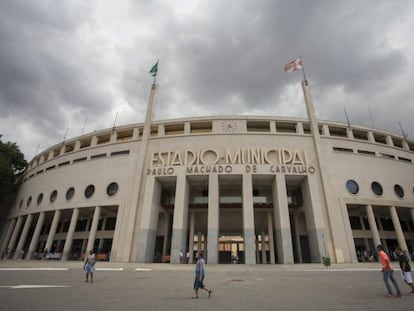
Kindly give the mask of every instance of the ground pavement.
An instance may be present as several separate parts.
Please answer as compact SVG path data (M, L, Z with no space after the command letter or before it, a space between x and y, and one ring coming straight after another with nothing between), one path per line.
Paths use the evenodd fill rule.
M403 294L403 298L385 298L385 289L380 271L380 264L339 264L326 268L321 264L267 265L206 265L207 272L205 284L213 290L211 298L204 292L200 293L200 299L193 299L194 265L119 263L97 262L94 283L86 283L82 262L38 261L0 261L0 310L131 310L178 310L182 311L209 310L302 310L410 310L414 308L414 296L408 295L410 289L402 282L399 270L394 271Z

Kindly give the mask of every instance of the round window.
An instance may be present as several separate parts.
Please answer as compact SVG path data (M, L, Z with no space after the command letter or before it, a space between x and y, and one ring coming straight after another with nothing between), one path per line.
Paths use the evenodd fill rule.
M351 194L357 194L359 191L359 186L357 182L353 180L349 180L346 182L346 186L348 190Z
M376 195L381 196L383 193L383 189L380 183L376 182L372 182L371 186L372 190Z
M92 194L93 196L95 190L95 186L93 185L89 185L85 190L85 197L88 198L92 197Z
M402 187L400 185L396 184L395 186L394 184L394 190L396 194L399 198L403 198L404 196L404 191Z
M26 207L27 209L29 207L32 201L32 197L30 196L28 199Z
M118 190L118 188L119 188L117 183L115 182L113 182L109 184L107 188L107 194L110 196L112 196L116 194Z
M51 193L50 197L50 201L51 203L55 201L57 197L58 194L57 190L55 190Z
M37 205L40 205L43 199L43 193L40 193L37 198Z
M76 190L72 187L68 189L66 193L66 200L68 200L68 201L72 199L74 195L75 191Z

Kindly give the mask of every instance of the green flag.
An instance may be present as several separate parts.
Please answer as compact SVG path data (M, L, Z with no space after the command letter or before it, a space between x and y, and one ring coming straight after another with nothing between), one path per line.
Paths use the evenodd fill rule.
M151 76L155 76L157 75L158 67L158 60L154 66L153 64L153 66L149 72L151 74L153 75Z

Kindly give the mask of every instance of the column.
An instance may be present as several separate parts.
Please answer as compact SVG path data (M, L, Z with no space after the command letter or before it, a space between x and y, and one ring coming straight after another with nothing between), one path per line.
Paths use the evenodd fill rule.
M188 248L189 256L189 262L187 263L193 263L194 257L193 259L194 247L194 240L195 222L195 212L191 212L190 215L190 225L189 240L188 245L189 243L189 250Z
M45 212L40 212L36 225L28 251L26 258L28 260L30 260L31 259L33 254L36 250L41 230L44 223L45 216Z
M284 175L278 174L274 177L273 186L273 195L274 213L275 221L276 241L278 257L278 263L294 263L293 254L293 250L290 226L289 212L288 207L286 184Z
M217 174L210 174L209 177L208 200L208 227L207 238L208 242L207 249L207 263L212 264L218 264L218 242L219 220L219 180Z
M7 232L5 237L3 241L2 240L1 252L1 256L3 256L4 251L5 251L10 240L11 236L13 232L13 230L16 224L17 218L12 218L14 219L9 220L8 225ZM6 259L5 257L4 259Z
M15 226L10 240L8 245L9 251L8 257L9 255L9 258L14 249L16 242L18 233L19 235L20 228L22 224L23 220L23 216L19 216L18 218Z
M138 262L152 262L154 254L157 227L160 208L161 185L156 178L148 176L146 182L144 199L138 238L137 259Z
M94 244L95 240L100 217L101 213L101 208L100 206L96 206L94 212L91 228L89 234L88 241L86 249L86 253L90 252L89 251L94 249Z
M252 174L245 174L242 179L243 179L242 183L243 205L243 222L244 242L244 246L245 264L256 264L255 249L255 231L254 216L253 203Z
M322 256L331 257L331 255L326 248L324 218L322 210L323 203L321 199L316 177L312 176L308 176L302 184L302 191L304 204L303 209L304 210L306 226L309 243L311 262L320 264Z
M294 231L296 234L295 233L296 248L296 252L298 260L299 263L303 263L302 253L301 248L300 231L299 224L300 215L304 212L300 211L295 211L293 215L294 217Z
M370 228L370 229L375 247L380 244L381 244L379 233L376 223L374 214L373 209L371 205L367 205L366 207L366 211Z
M176 192L175 196L174 213L173 225L171 249L171 263L175 264L180 263L180 251L185 255L187 251L186 249L188 220L189 187L189 184L186 175L178 175L177 178Z
M272 216L271 212L269 212L267 213L268 225L268 230L269 242L270 256L270 260L271 264L275 264L275 253L274 244L273 231L273 227Z
M397 236L399 247L404 251L408 251L408 249L404 235L403 231L402 230L397 211L395 206L390 206L390 212L395 231Z
M51 247L53 243L54 238L59 221L61 212L60 210L56 210L53 219L52 224L50 229L45 247L50 253L51 251Z
M73 237L76 227L79 215L79 208L75 208L72 213L71 220L66 238L62 256L62 260L68 260L69 255L72 248L73 241Z
M18 259L20 255L19 256L20 251L24 250L23 248L26 241L27 236L31 223L33 215L32 214L28 214L26 218L25 224L23 230L16 248L16 253L15 251L14 259Z
M263 264L267 264L266 252L266 248L265 233L263 230L261 233L261 246L262 250L261 248L262 254L262 262Z
M164 214L165 219L164 226L164 236L163 247L163 251L162 256L167 255L168 245L169 237L170 219L170 214L167 210Z

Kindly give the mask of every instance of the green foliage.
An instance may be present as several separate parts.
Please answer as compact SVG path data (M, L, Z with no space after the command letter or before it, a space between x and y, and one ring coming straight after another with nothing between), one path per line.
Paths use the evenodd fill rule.
M0 136L0 202L17 189L17 176L26 169L28 164L19 148L15 143L9 142L5 143L1 141L1 134Z

